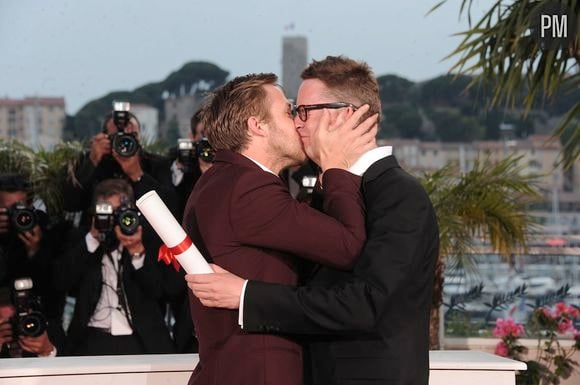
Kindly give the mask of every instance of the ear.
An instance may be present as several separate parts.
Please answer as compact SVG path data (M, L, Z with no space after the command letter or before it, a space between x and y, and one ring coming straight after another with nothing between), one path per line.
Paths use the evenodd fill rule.
M349 108L336 109L332 109L328 110L330 118L329 123L330 125L334 125L341 124L347 120L352 116L354 112L352 108L348 107Z
M247 119L247 124L249 135L252 137L263 137L267 136L267 131L263 122L257 118L253 116L252 116Z

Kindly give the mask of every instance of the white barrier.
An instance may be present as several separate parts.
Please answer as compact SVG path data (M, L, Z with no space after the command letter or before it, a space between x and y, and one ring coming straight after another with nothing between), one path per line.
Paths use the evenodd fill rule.
M113 384L148 385L185 385L198 360L197 354L182 354L178 355L136 355L114 356L37 358L0 359L0 385L90 385ZM489 385L515 385L515 370L526 370L526 364L478 351L431 351L430 356L430 378L429 385Z

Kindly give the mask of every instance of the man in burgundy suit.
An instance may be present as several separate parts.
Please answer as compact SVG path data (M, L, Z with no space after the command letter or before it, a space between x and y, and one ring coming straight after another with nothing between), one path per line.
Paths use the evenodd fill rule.
M199 179L187 203L184 218L184 226L194 242L207 258L246 279L291 285L297 282L296 256L343 270L351 268L365 240L364 210L360 192L360 178L345 170L374 144L377 114L359 123L369 106L356 107L351 104L338 104L326 111L319 129L312 132L312 140L316 140L322 173L321 183L324 190L324 214L294 200L278 175L284 168L303 163L306 158L294 121L293 108L276 82L274 74L259 74L236 78L216 91L203 111L203 121L209 141L217 151L214 166ZM238 311L205 308L195 296L190 296L191 311L199 343L199 363L189 380L190 385L220 384L235 385L300 385L302 381L302 347L296 342L284 336L247 333L239 328Z

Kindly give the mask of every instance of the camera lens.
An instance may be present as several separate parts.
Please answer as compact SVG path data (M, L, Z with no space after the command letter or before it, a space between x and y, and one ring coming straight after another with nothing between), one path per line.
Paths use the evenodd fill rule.
M19 213L15 219L16 222L20 228L30 228L30 226L33 222L33 215L27 211L26 211Z
M213 162L215 154L215 152L211 146L207 139L203 139L199 141L197 148L197 157L207 162Z
M31 230L37 223L36 215L33 209L28 208L28 207L21 203L17 203L13 205L9 211L10 217L11 222L13 227L16 232L23 232Z
M41 335L46 329L46 321L44 317L40 312L33 311L19 318L18 329L18 333L21 335L31 337L37 337Z
M138 212L136 210L129 208L124 208L119 212L118 217L118 223L120 227L122 233L126 235L130 235L135 234L140 223L139 218Z
M120 133L114 137L113 142L113 147L116 153L124 157L130 157L134 155L137 151L139 146L137 140L134 136L129 134Z

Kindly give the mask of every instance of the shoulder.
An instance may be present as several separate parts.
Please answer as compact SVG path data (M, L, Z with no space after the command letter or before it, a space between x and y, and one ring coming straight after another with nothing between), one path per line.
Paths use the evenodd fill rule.
M418 178L412 175L400 167L395 167L387 170L372 181L371 184L375 181L376 186L381 189L390 191L392 193L396 193L404 195L413 194L426 195L426 191L420 182Z
M285 187L280 178L268 172L259 169L244 167L238 167L232 174L232 179L234 191L241 193L246 193L256 191L266 191L270 192L276 190L284 190Z

